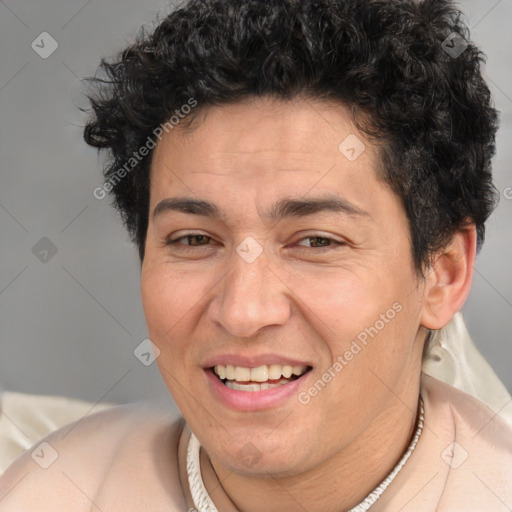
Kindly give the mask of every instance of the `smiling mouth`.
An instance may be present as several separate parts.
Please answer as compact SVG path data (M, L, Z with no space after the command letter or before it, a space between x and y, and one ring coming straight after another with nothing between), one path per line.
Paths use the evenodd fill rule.
M298 379L311 370L312 366L292 366L286 365L275 364L271 365L264 365L253 368L235 366L233 365L216 365L210 369L225 386L233 390L251 392L257 392L281 386Z

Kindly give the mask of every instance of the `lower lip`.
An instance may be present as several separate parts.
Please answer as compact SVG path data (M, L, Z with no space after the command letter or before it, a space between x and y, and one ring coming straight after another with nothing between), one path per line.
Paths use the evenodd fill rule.
M274 388L258 391L241 391L228 388L214 373L212 369L207 369L205 372L209 381L212 390L217 399L226 406L232 409L243 411L252 411L265 409L280 406L292 396L296 397L298 394L298 388L303 382L309 371L292 381Z

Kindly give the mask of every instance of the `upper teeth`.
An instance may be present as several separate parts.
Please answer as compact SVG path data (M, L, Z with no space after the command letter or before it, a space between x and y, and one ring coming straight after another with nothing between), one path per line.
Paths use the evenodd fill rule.
M290 378L292 374L299 376L306 372L307 366L296 366L273 364L271 365L264 365L253 368L244 367L229 365L218 365L214 366L214 372L222 379L234 380L240 382L265 382L269 380L276 380L282 377Z

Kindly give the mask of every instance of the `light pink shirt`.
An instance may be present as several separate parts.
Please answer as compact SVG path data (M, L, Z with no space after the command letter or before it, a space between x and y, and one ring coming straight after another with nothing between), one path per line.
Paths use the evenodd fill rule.
M17 459L0 479L0 512L75 512L188 511L194 508L187 481L185 456L190 431L184 420L138 404L118 406L92 415L60 429L38 442L47 441L59 456L49 468L43 469L31 458L31 449ZM421 392L425 407L425 424L419 443L407 463L376 504L371 508L371 512L512 512L512 428L482 403L468 395L427 375L423 375ZM204 483L220 512L233 512L237 510L223 492L203 450L201 450L201 465Z

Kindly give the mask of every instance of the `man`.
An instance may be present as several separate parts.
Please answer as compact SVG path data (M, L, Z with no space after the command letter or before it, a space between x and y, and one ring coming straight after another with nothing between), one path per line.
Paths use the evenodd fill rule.
M117 62L102 62L105 77L97 79L98 93L91 98L94 114L84 131L87 143L111 151L103 189L114 194L115 203L140 250L142 304L161 375L184 417L178 419L127 405L90 416L45 438L60 457L47 470L34 472L29 453L16 461L3 477L0 510L154 510L285 511L510 510L512 506L512 439L510 427L477 400L420 373L424 348L429 334L444 327L461 308L470 290L475 255L495 201L491 170L497 116L480 72L481 54L470 42L457 10L448 1L211 1L191 1L169 15L153 32L125 50Z

